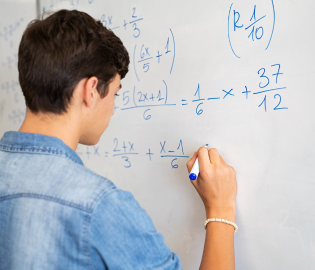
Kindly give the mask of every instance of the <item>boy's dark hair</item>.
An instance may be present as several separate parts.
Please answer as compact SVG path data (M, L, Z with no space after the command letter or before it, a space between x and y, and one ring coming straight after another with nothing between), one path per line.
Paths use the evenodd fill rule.
M108 91L108 85L118 72L123 79L128 71L129 59L128 53L122 42L112 31L105 28L100 21L96 21L90 16L84 12L64 10L61 10L42 20L34 20L27 27L24 33L19 47L18 58L19 81L26 101L26 105L33 113L42 112L48 112L59 114L66 112L75 87L81 79L96 76L99 82L97 86L97 90L102 98L105 97Z

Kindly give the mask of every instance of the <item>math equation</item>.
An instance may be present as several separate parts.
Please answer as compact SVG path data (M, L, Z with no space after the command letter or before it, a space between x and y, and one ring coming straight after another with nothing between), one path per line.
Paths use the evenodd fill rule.
M20 99L21 91L19 83L17 80L13 80L9 81L6 81L1 83L0 89L2 90L2 94L6 94L6 96L8 96L12 95L15 103L18 104Z
M180 139L175 143L170 143L165 140L160 141L155 143L146 149L148 151L139 152L137 146L134 142L126 140L122 140L118 138L114 138L113 143L111 149L107 149L102 146L79 146L76 151L79 156L84 157L88 159L97 158L101 158L105 159L110 158L115 159L122 167L127 169L132 167L133 161L141 156L142 158L146 157L146 161L150 162L157 159L167 159L169 162L169 168L174 169L179 168L179 159L184 159L186 164L189 156L185 154L183 141Z
M101 15L101 21L105 27L106 27L111 30L120 29L121 29L126 32L131 33L129 34L133 36L132 37L136 38L140 37L141 33L141 23L143 22L144 18L139 15L136 7L133 7L129 16L127 16L121 21L116 20L114 16L109 14L105 14L105 13Z
M14 44L13 37L17 30L19 30L21 27L24 21L24 20L23 16L22 18L16 20L12 23L7 25L2 26L0 29L0 39L4 40L5 42L9 42L10 49L14 47Z
M197 104L195 111L197 115L201 115L203 112L203 106L207 107L206 106L205 102L218 102L220 99L222 102L226 99L230 99L238 95L243 95L246 100L250 100L250 95L260 95L264 96L261 103L256 107L263 107L264 111L267 112L267 96L270 92L275 93L274 96L275 102L271 102L274 110L288 109L287 107L283 107L281 95L286 88L285 86L281 84L281 79L280 79L283 74L281 71L281 64L273 64L266 68L264 66L257 71L257 75L259 78L256 89L250 89L245 83L243 89L236 89L231 86L231 88L218 91L216 95L210 97L206 97L201 94L201 88L199 84L191 102ZM189 103L186 99L182 99L182 105L189 105Z
M256 87L250 87L244 82L243 88L235 88L231 82L231 88L212 90L210 90L196 82L196 88L191 90L191 96L182 98L176 103L168 103L168 97L171 91L176 91L176 89L168 89L167 83L164 79L159 86L152 86L147 88L147 90L137 90L137 85L131 90L122 91L122 104L114 109L123 111L130 110L140 110L144 120L150 120L152 117L151 108L162 109L166 107L187 106L195 106L195 115L202 115L211 102L221 102L222 106L224 106L224 101L235 98L235 96L240 95L249 102L256 102L256 100L251 101L251 96L260 96L262 97L260 102L256 104L257 109L263 110L265 112L289 109L282 98L287 87L283 83L282 76L285 76L280 63L274 63L268 66L259 68L250 78L252 81L253 75L256 80Z
M165 39L165 47L158 49L154 52L150 51L150 47L143 44L140 46L135 45L133 55L133 64L136 77L139 82L142 74L143 75L153 69L149 67L152 67L153 62L158 65L166 60L169 64L169 73L171 74L173 69L175 58L175 40L174 35L171 29L169 29L170 32ZM167 58L167 60L164 59Z
M244 53L244 50L249 51L253 50L249 50L256 47L258 50L266 50L269 48L274 32L276 15L273 0L268 0L269 5L265 5L267 1L261 1L257 3L253 3L252 5L244 5L242 1L239 1L235 3L231 3L228 16L228 39L232 52L237 58L241 58Z

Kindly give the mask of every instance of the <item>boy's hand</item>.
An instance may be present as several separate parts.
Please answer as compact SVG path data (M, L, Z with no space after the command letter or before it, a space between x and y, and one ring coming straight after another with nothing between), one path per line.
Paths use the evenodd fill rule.
M188 172L190 172L198 155L199 167L199 175L197 179L191 182L196 189L204 204L206 212L207 218L220 218L229 220L234 222L236 213L235 206L235 202L237 187L234 169L225 163L223 159L215 148L207 150L207 147L201 147L187 163Z

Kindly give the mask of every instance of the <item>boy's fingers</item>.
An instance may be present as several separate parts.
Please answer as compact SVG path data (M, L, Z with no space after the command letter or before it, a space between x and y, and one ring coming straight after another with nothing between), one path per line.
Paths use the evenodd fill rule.
M188 171L189 174L194 164L196 159L197 159L197 152L195 152L192 157L186 164Z
M222 157L220 155L220 159L221 163L227 165Z
M204 172L209 171L211 164L210 165L210 160L208 152L208 149L205 147L201 147L200 149L199 147L198 154L199 168L200 172Z
M212 148L208 150L211 164L219 164L221 160L219 159L221 158L219 154L217 149L213 148Z

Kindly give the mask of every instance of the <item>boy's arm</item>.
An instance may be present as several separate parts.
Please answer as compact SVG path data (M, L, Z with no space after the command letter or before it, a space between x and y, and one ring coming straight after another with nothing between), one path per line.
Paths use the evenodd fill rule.
M234 222L236 214L235 207L235 200L237 187L236 182L234 169L226 164L216 149L207 150L204 146L198 150L199 169L200 171L198 178L192 182L204 203L207 218L219 218ZM200 270L230 270L235 269L234 244L234 226L220 222L209 222L206 229L206 235L203 255L200 267ZM187 164L188 171L190 171L197 157L197 153L195 153L191 160Z

